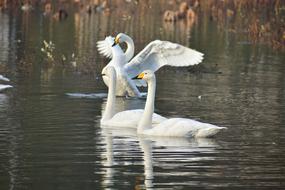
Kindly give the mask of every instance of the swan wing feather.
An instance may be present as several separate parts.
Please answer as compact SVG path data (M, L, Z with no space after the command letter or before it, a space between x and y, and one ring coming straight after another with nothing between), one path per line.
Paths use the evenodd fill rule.
M101 40L97 42L97 48L100 54L106 57L111 59L113 57L112 52L112 48L108 42L107 40L111 40L108 38L112 38L113 40L113 37L109 36L104 39L106 40Z
M178 67L194 65L199 64L203 59L204 54L197 51L181 45L167 41L156 40L151 42L127 64L124 67L130 77L133 77L145 70L151 70L155 72L161 67L166 65Z

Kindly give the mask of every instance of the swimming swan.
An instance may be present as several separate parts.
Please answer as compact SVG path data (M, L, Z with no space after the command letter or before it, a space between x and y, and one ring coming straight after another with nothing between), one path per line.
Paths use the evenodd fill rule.
M110 66L105 69L102 73L103 76L107 76L108 78L109 85L108 89L108 93L106 107L101 120L101 126L121 127L136 128L139 121L143 114L144 110L140 109L123 111L115 114L115 104L116 96L115 98L116 82L116 71L114 67ZM154 113L152 118L152 124L157 124L167 119L155 113Z
M8 88L12 88L12 86L10 85L6 85L0 84L0 92ZM10 80L2 75L0 75L0 80L9 82Z
M108 37L101 41L97 41L97 46L100 54L101 54L108 58L111 58L111 61L103 69L103 70L110 66L114 66L117 72L117 85L116 96L125 96L125 95L137 97L143 96L142 95L136 86L146 86L145 81L140 80L134 81L130 79L134 77L140 73L145 70L151 70L154 72L160 68L166 65L179 67L183 66L187 66L199 64L203 59L203 54L197 51L172 42L156 40L151 42L139 53L133 58L135 50L134 45L132 38L122 32L115 37L117 38ZM127 48L124 53L119 44L124 42L127 44ZM104 77L103 79L106 85L108 85L108 78ZM112 45L110 43L110 39L114 39ZM118 47L115 52L112 47ZM115 58L118 61L114 61Z
M154 109L155 92L156 86L156 79L153 71L147 70L133 78L136 79L143 79L148 83L148 87L147 98L143 115L141 119L138 124L137 132L138 134L154 136L177 136L175 137L183 136L190 137L188 136L197 137L211 137L218 133L221 129L225 129L225 127L220 127L210 124L197 121L191 119L181 118L175 118L167 119L158 124L153 128L152 121L152 116Z

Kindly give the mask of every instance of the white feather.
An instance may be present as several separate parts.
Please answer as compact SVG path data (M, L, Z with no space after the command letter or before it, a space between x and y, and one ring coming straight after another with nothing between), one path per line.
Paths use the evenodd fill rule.
M139 122L143 115L144 110L142 109L137 109L133 110L127 110L120 112L116 113L110 120L106 121L101 121L101 125L104 127L115 127L132 128L136 129L137 127L138 122ZM153 113L152 122L153 126L154 125L158 124L166 120L166 118L159 115L155 113Z
M116 99L115 95L117 79L116 78L117 76L115 68L111 66L107 68L102 72L109 78L108 96L107 99L106 107L101 120L101 126L104 127L114 127L133 128L137 128L137 125L140 119L142 118L144 110L140 109L122 111L115 114ZM167 119L155 113L153 113L152 116L152 124L157 124Z
M97 47L100 54L108 58L112 59L112 50L110 45L107 40L109 39L107 38L114 38L112 37L108 36L110 37L106 37L105 40L98 41L97 43Z
M155 82L156 84L156 79L153 71L149 70L143 71L143 77L142 79L147 81L148 85L148 93L146 102L144 112L138 124L137 132L142 135L153 136L162 136L183 137L181 136L188 137L211 137L217 134L221 130L227 128L213 125L214 124L204 123L186 118L173 118L161 120L157 125L153 125L152 117L154 112L155 94L156 87Z
M112 59L108 65L104 69L107 67L112 66L116 69L118 82L117 85L116 94L119 96L125 96L126 94L130 96L142 96L137 87L146 86L146 82L141 80L130 80L134 77L140 73L145 70L151 70L154 72L165 65L178 67L194 65L199 64L203 59L203 54L197 51L181 45L167 41L163 41L157 40L151 42L139 53L132 59L128 62L129 58L133 57L134 51L134 44L132 39L128 36L120 32L117 37L121 43L126 41L128 48L124 54L122 50L119 45L113 46L114 42L114 38L109 36L105 40L97 42L98 52L103 55ZM107 85L107 77L103 78L106 85Z
M160 68L165 65L178 67L194 65L199 64L203 59L203 54L197 51L172 42L166 41L155 40L150 43L137 55L128 63L124 67L130 77L133 77L145 70L151 70L154 72Z

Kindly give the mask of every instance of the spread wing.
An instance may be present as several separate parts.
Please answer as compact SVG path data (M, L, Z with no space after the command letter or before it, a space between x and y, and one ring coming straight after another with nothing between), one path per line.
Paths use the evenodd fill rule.
M110 36L109 36L105 38L105 40L98 41L97 43L97 47L100 54L108 58L112 59L112 55L113 57L112 52L111 46L108 41L108 40L111 41L109 40L115 41L113 40L114 38Z
M150 43L138 54L128 63L124 67L128 74L131 78L136 76L145 70L151 70L155 72L161 67L165 66L165 65L178 67L194 65L199 64L203 59L204 54L197 51L178 44L167 41L154 40Z

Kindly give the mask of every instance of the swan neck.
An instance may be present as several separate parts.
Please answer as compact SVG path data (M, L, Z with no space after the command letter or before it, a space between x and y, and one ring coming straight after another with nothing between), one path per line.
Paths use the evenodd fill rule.
M102 120L103 121L111 119L114 115L115 105L115 99L116 81L116 76L115 74L109 78L108 91L107 101L105 111L103 115Z
M112 49L112 53L114 57L115 57L124 53L119 45L115 45L117 46L114 46L110 49Z
M127 45L127 49L125 53L125 54L127 61L130 61L134 55L134 51L135 51L134 47L134 43L132 39L131 38L126 36L125 41Z
M143 133L144 130L149 129L152 127L152 116L154 112L155 91L156 89L156 81L155 76L149 80L148 83L148 89L146 102L144 111L143 116L139 123L137 130L138 133Z

